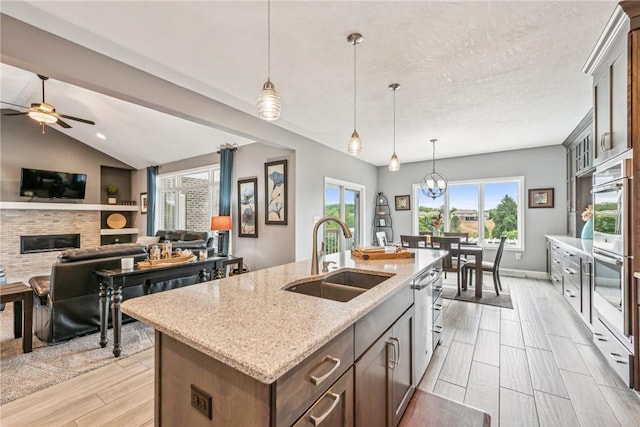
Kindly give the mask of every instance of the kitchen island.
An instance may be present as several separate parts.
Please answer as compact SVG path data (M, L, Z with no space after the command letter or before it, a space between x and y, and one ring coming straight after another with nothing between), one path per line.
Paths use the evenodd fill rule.
M350 253L332 254L326 260L336 262L331 267L380 272L390 275L388 279L347 302L339 302L282 290L285 285L309 277L310 262L302 261L124 301L122 311L156 328L156 425L227 425L262 426L291 425L304 413L306 398L320 397L337 379L352 389L354 380L344 379L358 369L354 362L366 356L377 344L376 338L389 331L399 317L407 317L409 335L413 330L413 299L412 280L426 270L439 263L446 251L416 250L415 258L367 261L351 257ZM305 384L298 384L295 373L303 364L312 364L315 356L320 357L320 365L310 367L317 375L303 374ZM393 353L393 358L407 358L407 351L402 352L394 333L392 347L383 341L384 355ZM319 398L319 412L336 407L339 394L332 393L327 399ZM330 350L344 355L341 359L322 353ZM409 356L407 364L414 363Z

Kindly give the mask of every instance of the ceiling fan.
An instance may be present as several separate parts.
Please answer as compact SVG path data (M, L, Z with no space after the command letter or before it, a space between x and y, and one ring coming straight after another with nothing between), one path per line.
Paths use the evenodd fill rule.
M27 109L28 111L17 113L8 113L2 115L10 116L27 115L42 125L43 133L45 124L52 124L56 123L64 128L72 128L69 124L62 120L61 118L78 121L86 124L95 125L95 122L63 114L57 112L54 106L45 102L45 81L50 78L39 74L38 75L42 82L42 103L32 103L30 108L28 107L3 101L0 101L5 104Z

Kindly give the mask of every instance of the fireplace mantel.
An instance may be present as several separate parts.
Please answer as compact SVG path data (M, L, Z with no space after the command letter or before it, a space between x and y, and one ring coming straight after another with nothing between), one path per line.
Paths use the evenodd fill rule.
M71 203L54 203L32 202L14 202L0 201L0 210L4 209L21 210L62 210L69 211L73 210L84 211L138 211L139 206L135 205L114 205Z

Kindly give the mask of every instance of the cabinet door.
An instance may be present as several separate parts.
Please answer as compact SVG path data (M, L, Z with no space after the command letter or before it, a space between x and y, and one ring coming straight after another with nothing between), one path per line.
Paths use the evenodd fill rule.
M398 319L392 328L390 340L397 348L391 350L394 354L390 357L389 368L391 372L390 384L391 412L391 424L393 427L397 426L409 402L414 388L413 383L413 366L412 361L413 347L414 310L412 306L400 319Z
M610 68L611 112L611 136L608 157L611 157L628 149L627 128L627 56L625 50L621 50L619 55L612 64Z
M388 425L388 367L388 349L391 345L389 341L391 330L388 330L367 350L355 365L355 386L357 398L355 404L355 426L360 427L384 427Z
M610 87L609 74L608 72L600 76L594 87L594 119L595 155L596 163L600 163L606 158L605 155L606 148L609 143L611 129L610 122Z
M325 392L313 405L294 425L297 427L316 426L320 425L324 427L353 427L354 423L354 386L353 369L350 369Z

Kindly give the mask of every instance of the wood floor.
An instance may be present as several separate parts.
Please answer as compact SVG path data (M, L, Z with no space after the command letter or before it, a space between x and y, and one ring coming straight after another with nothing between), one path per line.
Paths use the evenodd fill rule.
M593 346L589 332L547 281L504 277L503 286L509 286L514 304L514 310L446 300L443 342L438 348L424 378L419 387L484 410L492 414L492 426L581 426L585 427L640 426L640 396L625 387ZM0 407L0 426L10 426L153 426L153 351L149 350L12 402Z

